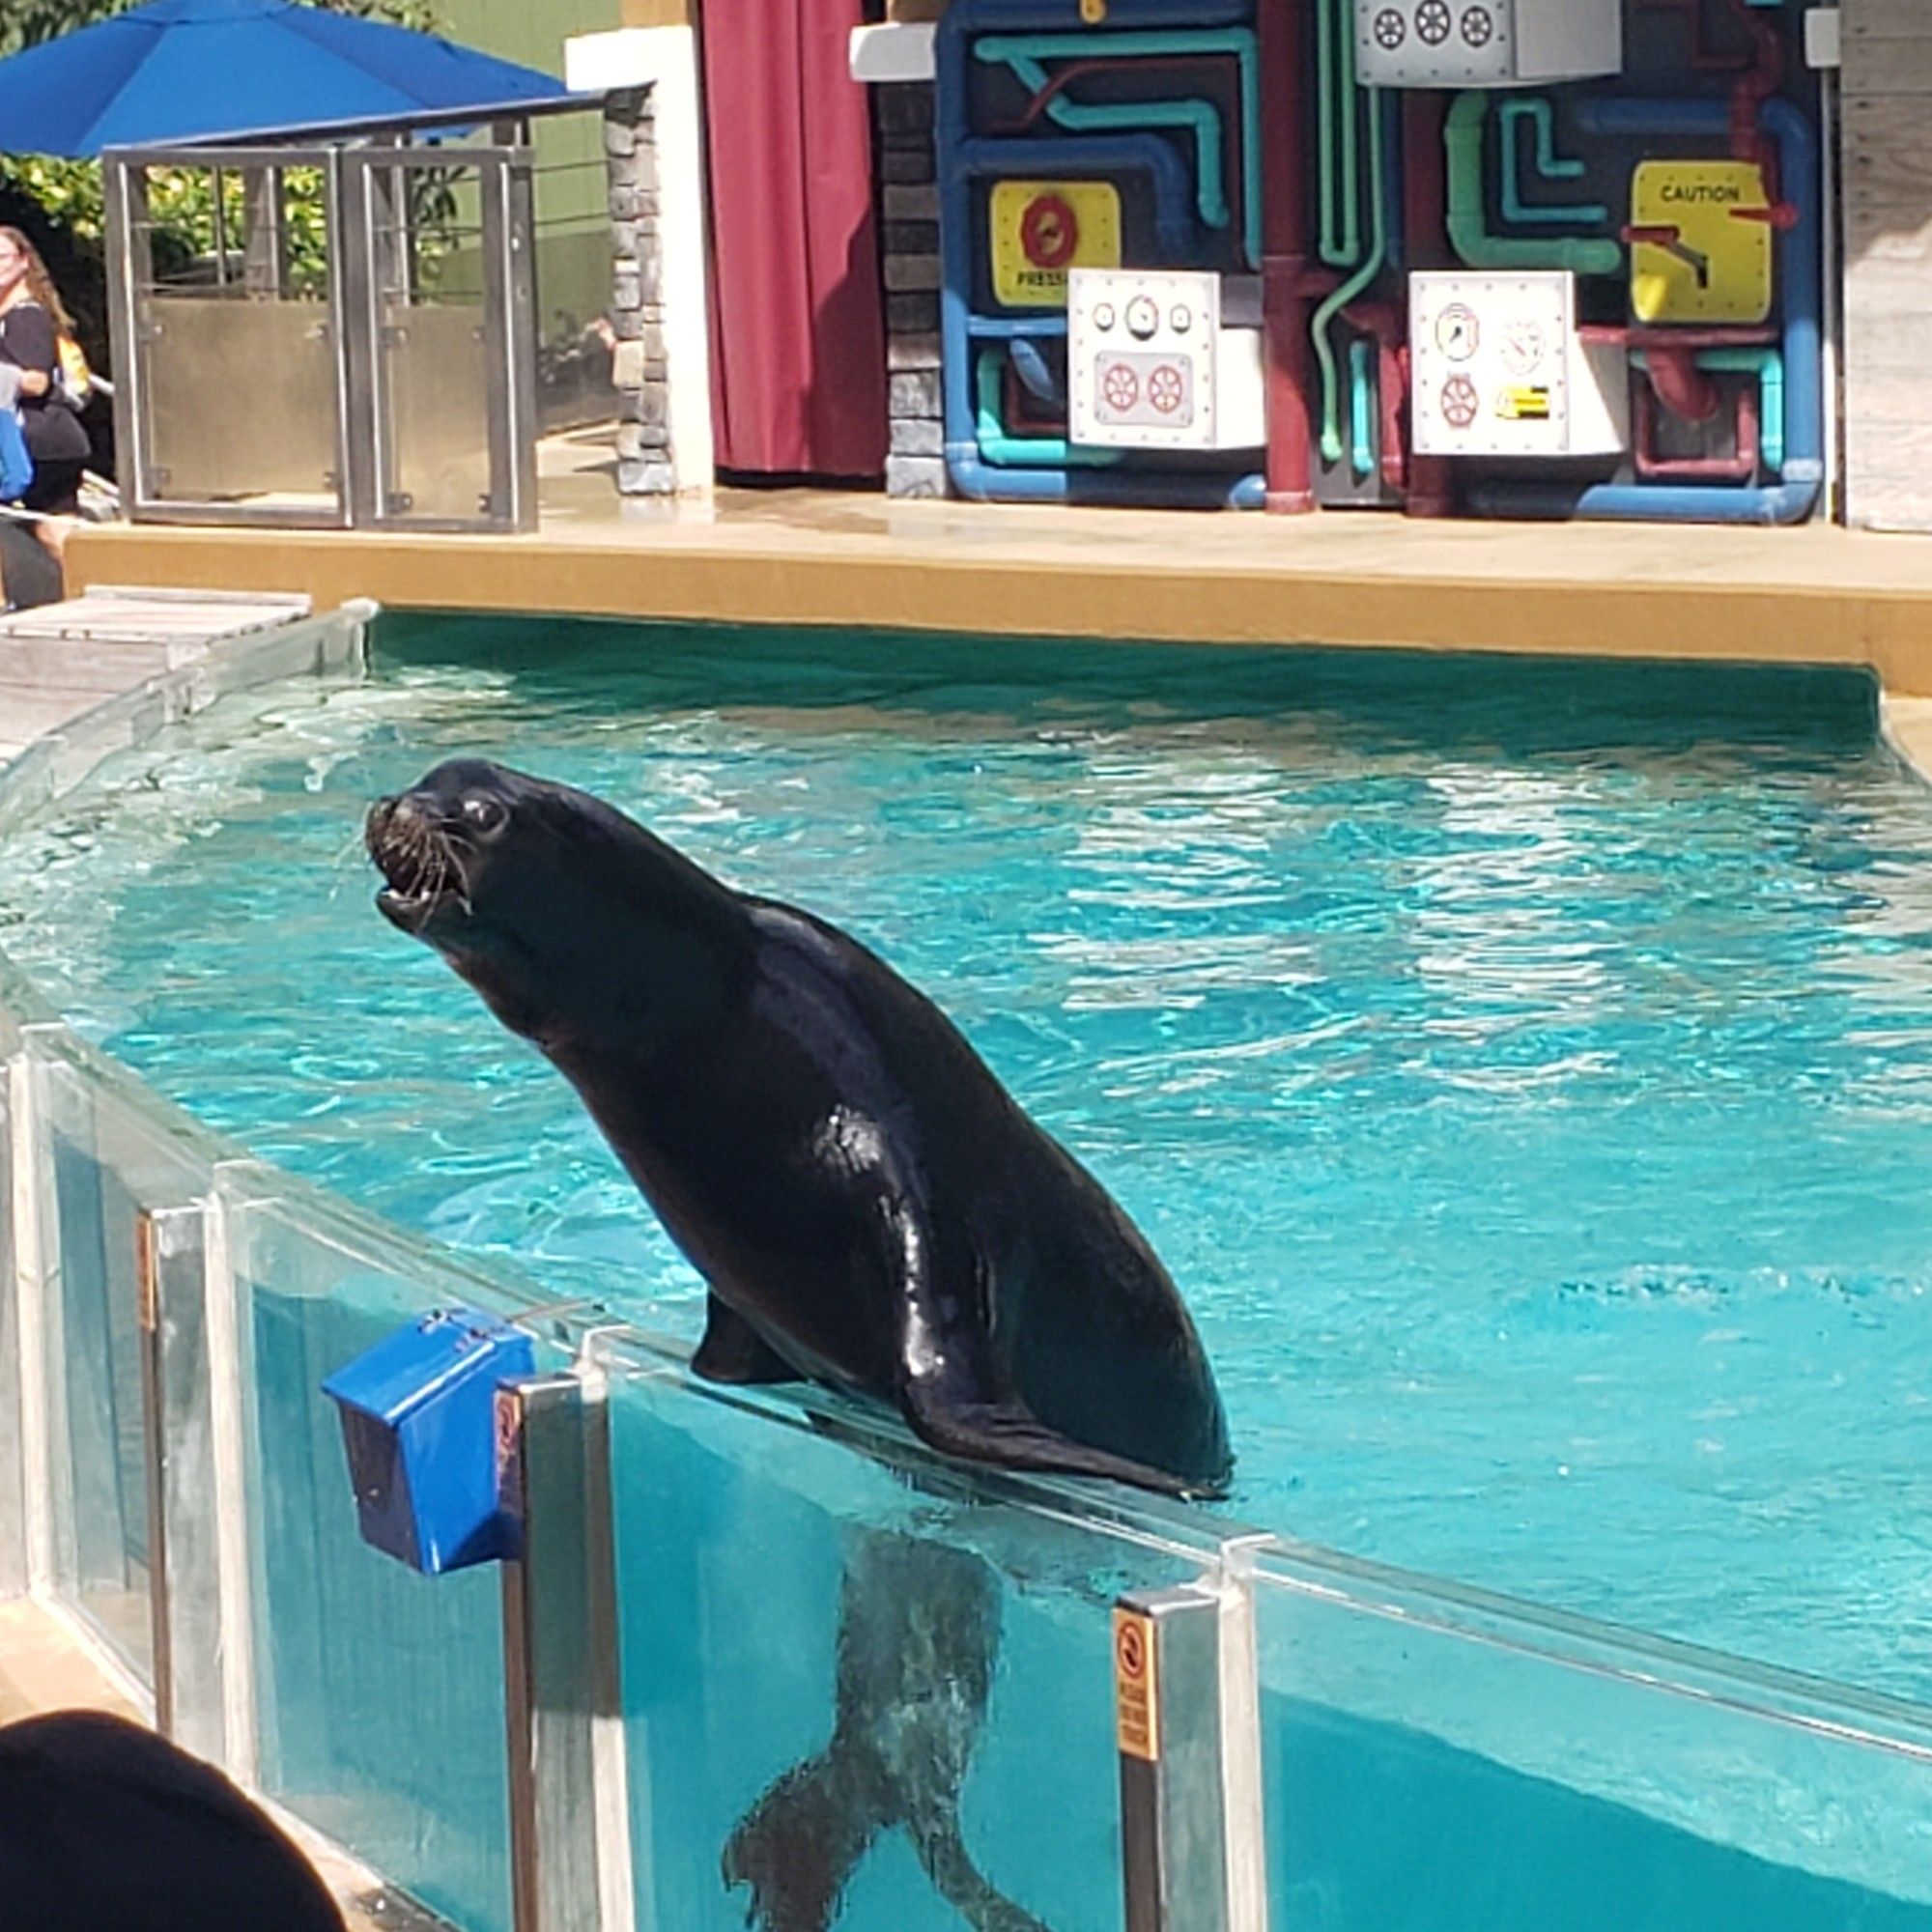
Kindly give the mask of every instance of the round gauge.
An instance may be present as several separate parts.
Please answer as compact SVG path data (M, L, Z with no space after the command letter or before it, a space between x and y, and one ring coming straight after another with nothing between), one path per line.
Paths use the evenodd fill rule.
M1534 321L1525 319L1512 322L1503 330L1501 352L1505 364L1512 374L1526 377L1534 372L1544 358L1546 348L1544 332L1540 325Z
M1453 15L1447 0L1423 0L1415 14L1416 33L1424 43L1433 46L1440 44L1448 39L1453 27Z
M1474 355L1479 346L1481 331L1477 314L1464 303L1455 302L1445 307L1436 319L1435 329L1435 342L1439 352L1453 361L1464 362Z
M1109 330L1115 326L1116 318L1115 310L1110 303L1102 302L1095 305L1091 312L1091 319L1096 328L1103 331Z
M1176 334L1184 335L1191 329L1193 321L1191 310L1184 304L1177 304L1172 310L1169 318L1170 327Z
M1138 339L1147 340L1156 332L1159 325L1159 314L1155 302L1149 297L1144 295L1133 298L1128 303L1125 312L1125 322L1128 331Z

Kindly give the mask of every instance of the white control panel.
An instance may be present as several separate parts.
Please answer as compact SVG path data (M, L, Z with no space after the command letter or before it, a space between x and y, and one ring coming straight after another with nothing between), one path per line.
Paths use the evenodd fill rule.
M1409 276L1413 445L1423 455L1542 458L1611 454L1629 446L1629 382L1627 354L1619 344L1583 341L1576 325L1576 277L1567 271L1471 272L1432 270Z
M1364 84L1388 87L1507 86L1615 74L1623 69L1621 0L1354 0L1357 75Z
M1217 450L1259 447L1266 440L1261 330L1222 325L1220 277L1212 272L1075 268L1068 274L1068 349L1071 441L1106 447Z

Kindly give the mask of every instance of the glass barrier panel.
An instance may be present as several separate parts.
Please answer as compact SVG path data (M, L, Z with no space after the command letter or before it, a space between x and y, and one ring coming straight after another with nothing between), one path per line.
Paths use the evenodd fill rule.
M1191 1581L1200 1558L1110 1535L1016 1501L969 1501L916 1450L896 1475L872 1456L763 1406L701 1392L673 1372L618 1378L611 1391L612 1480L638 1923L696 1932L737 1932L747 1921L799 1927L836 1920L840 1932L958 1932L962 1922L1024 1932L1119 1932L1122 1880L1110 1606L1121 1590Z
M10 1060L18 1048L18 1035L0 1010L0 1600L25 1593L29 1579L26 1541L25 1447L22 1432L16 1253L14 1220L14 1121Z
M140 305L149 435L140 497L151 503L217 503L312 515L334 522L341 515L337 351L327 299L321 295L253 293L233 287L149 295Z
M136 1232L139 1209L184 1205L208 1187L208 1169L159 1125L98 1087L75 1066L48 1059L40 1067L51 1174L53 1280L58 1287L47 1312L50 1406L58 1421L54 1434L56 1585L144 1683L153 1684L151 1570Z
M1932 1714L1834 1704L1823 1686L1755 1684L1708 1654L1620 1647L1613 1633L1573 1635L1498 1614L1440 1618L1426 1600L1366 1578L1264 1579L1258 1605L1271 1923L1304 1932L1932 1932Z
M298 1208L258 1200L233 1212L231 1248L242 1307L254 1476L255 1637L262 1789L466 1932L508 1932L511 1907L499 1572L490 1564L440 1577L423 1577L361 1542L337 1413L322 1380L428 1308L475 1300L469 1283L441 1286L407 1260L391 1265L307 1226ZM540 1370L563 1365L539 1345Z
M492 397L507 380L494 359L484 254L496 239L483 220L476 169L414 161L371 167L367 178L378 371L377 401L382 517L401 521L473 522L492 514Z

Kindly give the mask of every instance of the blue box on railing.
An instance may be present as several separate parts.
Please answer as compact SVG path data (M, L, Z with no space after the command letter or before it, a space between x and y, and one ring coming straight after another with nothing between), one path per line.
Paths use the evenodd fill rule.
M425 1574L440 1574L513 1554L515 1530L500 1507L495 1396L500 1383L533 1375L534 1353L530 1337L483 1312L460 1307L431 1312L394 1333L328 1378L322 1387L338 1406L362 1538L371 1546Z

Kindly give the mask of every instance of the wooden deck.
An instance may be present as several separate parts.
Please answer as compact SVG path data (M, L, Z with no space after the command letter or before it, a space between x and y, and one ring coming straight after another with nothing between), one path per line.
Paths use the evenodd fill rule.
M0 616L0 761L14 755L36 737L57 729L76 715L152 676L197 659L216 642L279 626L308 613L309 599L299 594L101 587L65 603Z

